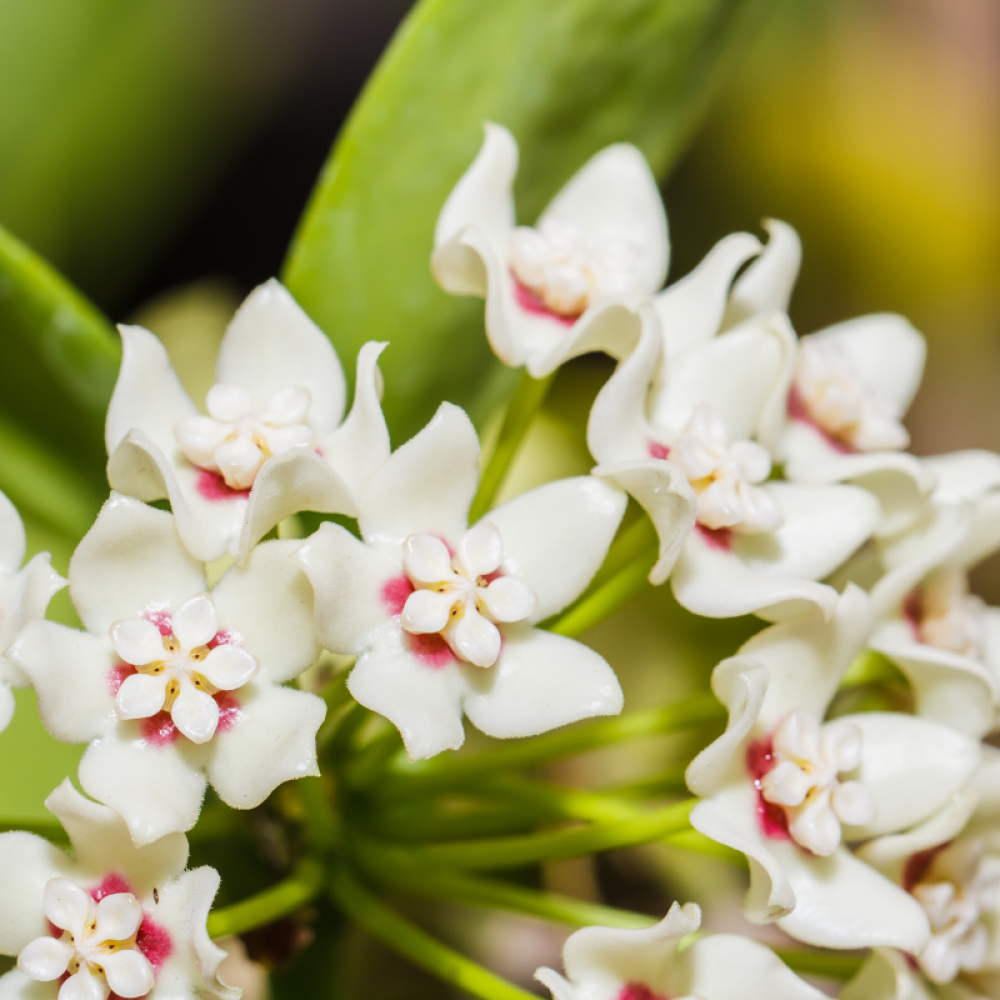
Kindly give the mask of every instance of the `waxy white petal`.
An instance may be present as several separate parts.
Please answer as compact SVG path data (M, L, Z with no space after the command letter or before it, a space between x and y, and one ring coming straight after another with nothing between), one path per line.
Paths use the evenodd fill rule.
M60 877L51 879L44 885L43 898L44 911L47 919L57 927L70 932L78 939L82 936L83 930L94 911L95 905L88 893L69 879Z
M399 626L390 622L369 636L370 647L359 658L348 679L348 689L359 703L385 717L398 728L411 760L425 759L448 749L457 749L464 741L462 718L462 701L467 687L455 662L421 662L403 647ZM482 671L484 677L493 672Z
M442 594L429 590L419 590L412 593L406 600L400 618L400 625L409 632L416 634L440 633L448 623L452 607L455 602L455 595Z
M549 220L565 220L577 226L589 240L622 239L634 241L641 251L641 281L647 294L658 290L666 278L669 255L667 221L657 184L643 155L635 146L616 144L601 150L573 175L550 203L538 221L541 228Z
M461 659L480 667L492 667L500 653L502 639L500 633L495 625L472 608L467 608L466 612L446 635L449 644Z
M311 395L308 389L302 386L292 386L280 390L270 397L260 414L261 421L271 427L285 427L305 424L311 403Z
M692 271L655 296L653 302L662 324L667 358L673 358L708 341L719 331L728 302L730 286L736 273L745 262L761 250L759 240L747 233L733 233L721 239Z
M407 576L415 583L428 585L451 580L455 575L451 563L451 556L447 547L441 539L429 534L414 534L406 538L402 546L404 565Z
M33 940L49 933L46 917L44 911L42 887L51 879L63 876L68 866L66 855L41 837L23 832L0 833L0 947L4 954L16 955Z
M545 619L561 610L582 593L602 563L625 510L628 498L622 491L595 477L585 476L560 480L527 492L491 511L487 518L498 530L503 542L505 556L502 568L504 573L523 582L538 597L538 605L530 620L534 623Z
M344 409L346 386L342 368L330 341L306 314L279 281L271 279L254 290L246 299L231 321L220 346L217 364L217 381L241 386L248 391L254 411L261 412L276 393L295 387L306 389L310 396L309 422L320 433L332 430L340 424Z
M98 901L96 909L97 929L94 936L97 941L117 941L129 939L135 934L143 920L142 906L132 893L115 893Z
M800 268L802 251L801 242L795 229L786 223L775 219L764 219L763 226L768 233L769 239L761 254L735 282L723 323L726 329L751 317L774 312L787 312L793 288Z
M478 523L463 534L458 546L458 560L467 576L473 580L481 576L485 576L495 571L500 567L504 553L504 542L500 533L495 525L487 521Z
M108 410L105 432L107 450L110 457L133 428L142 428L148 438L169 456L177 449L173 428L180 421L197 415L197 409L188 396L176 375L163 345L151 332L140 327L123 325L118 327L122 340L122 362Z
M162 676L156 676L148 674L134 674L125 678L115 698L115 709L120 719L132 720L152 717L163 709L166 697L166 679Z
M41 937L30 942L20 953L17 958L17 967L33 980L47 982L57 979L65 973L75 953L73 946L62 940L50 937Z
M538 598L530 588L521 581L511 577L501 577L480 590L480 596L488 611L490 618L497 622L516 622L530 617L535 611L538 605Z
M363 538L370 543L400 543L412 534L438 534L447 538L459 538L466 528L468 513L478 481L479 444L474 428L464 412L451 404L443 403L427 426L402 446L375 472L362 496L359 524Z
M219 707L215 700L205 692L197 690L191 683L182 682L179 693L171 708L171 717L178 730L195 744L207 743L214 736L219 720Z
M207 781L197 766L198 753L181 755L176 743L164 746L153 745L142 740L124 741L113 733L91 743L84 754L79 767L79 778L85 792L119 813L125 821L136 846L143 847L168 834L189 830L197 820Z
M110 992L110 988L103 976L91 974L85 965L78 972L71 976L61 985L58 995L59 1000L106 1000Z
M114 719L113 700L109 686L109 674L116 661L107 639L46 621L33 621L27 625L5 655L23 671L35 688L41 717L49 731L58 739L71 743L85 742L99 736Z
M135 998L145 996L154 987L154 974L151 964L142 953L134 949L127 949L103 957L102 964L108 984L113 993L124 998Z
M143 666L163 659L165 655L163 637L158 627L148 620L132 618L118 621L112 624L109 633L115 651L124 663L136 666Z
M832 800L833 809L839 820L847 825L862 826L873 821L877 813L877 805L871 793L859 782L842 782L834 789Z
M88 631L103 636L116 620L141 617L148 611L178 606L192 594L205 589L204 568L186 551L170 513L150 507L138 500L112 493L95 522L76 550L70 563L70 591L74 605Z
M617 714L622 710L623 696L615 673L601 656L583 644L549 632L521 626L512 626L505 629L503 650L493 669L479 672L467 667L465 675L472 688L465 698L465 713L477 728L491 736L506 738L536 735L584 718Z
M391 581L402 587L404 601L410 585L403 575L402 560L395 561L384 551L369 547L338 525L324 523L317 532L301 545L295 555L315 593L316 610L315 623L316 634L325 646L337 653L359 654L367 647L369 634L387 622L393 612L387 608L382 594Z
M218 615L211 597L206 592L187 599L172 615L172 631L181 644L181 651L187 652L200 646L208 644L215 636L219 629Z
M248 683L259 672L260 664L256 657L242 647L232 644L222 644L211 650L200 666L200 671L214 687L220 690L235 690Z
M316 734L325 717L326 707L322 699L306 692L267 683L256 683L241 689L238 718L231 727L216 733L212 743L207 768L209 780L221 799L233 808L245 809L257 807L283 782L320 774L316 759Z
M97 871L114 871L122 875L135 893L142 898L150 896L154 887L162 886L184 869L188 852L187 839L180 833L169 833L145 847L136 848L123 818L112 809L81 794L67 777L45 800L45 805L59 820L69 835L76 861L81 868Z
M222 382L218 382L209 389L206 399L206 407L210 415L214 420L226 423L235 423L252 412L253 402L249 392L241 386Z

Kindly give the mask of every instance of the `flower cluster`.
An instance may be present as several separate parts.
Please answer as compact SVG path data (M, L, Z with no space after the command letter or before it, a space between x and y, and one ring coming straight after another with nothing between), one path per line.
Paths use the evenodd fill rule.
M0 950L19 958L3 982L19 997L39 996L31 982L57 983L60 1000L235 994L216 977L221 954L203 926L219 877L207 868L181 874L207 785L232 809L256 808L288 780L321 774L318 738L326 702L294 682L326 651L353 660L345 686L357 703L396 726L411 762L462 746L465 718L490 737L523 738L623 709L623 692L609 662L574 636L573 615L610 598L630 554L622 526L632 498L658 539L641 568L692 614L718 619L753 614L769 623L712 673L729 725L687 768L693 829L748 859L747 917L824 949L878 949L844 996L907 995L1000 974L1000 757L984 743L1000 712L1000 614L969 593L966 571L1000 546L1000 457L975 451L922 460L910 454L902 419L920 382L925 352L922 336L899 316L865 316L798 339L786 313L801 254L794 229L772 220L766 246L745 232L722 239L692 273L665 288L669 232L656 184L640 152L624 144L601 151L571 179L533 227L517 226L511 192L518 152L508 131L489 124L483 149L443 206L435 238L432 271L447 292L484 296L486 336L500 360L540 380L580 353L606 352L618 365L597 394L587 426L592 472L549 482L494 507L480 479L480 442L468 416L447 402L414 438L392 450L381 407L380 342L361 348L351 410L343 371L331 343L276 280L255 289L230 323L202 413L184 391L162 344L146 329L122 327L123 362L106 421L110 497L70 561L68 586L82 629L44 620L48 600L64 583L38 555L21 570L25 537L14 508L0 497L0 725L12 715L7 685L33 685L42 719L56 740L87 744L78 772L87 800L66 782L47 801L73 841L72 861L32 834L0 834ZM699 909L688 904L648 930L582 929L566 944L566 978L546 968L537 974L557 1000L736 999L753 980L757 996L806 1000L820 995L761 945L732 935L697 937ZM885 675L901 679L908 700L858 707L850 692ZM338 515L300 538L295 514Z

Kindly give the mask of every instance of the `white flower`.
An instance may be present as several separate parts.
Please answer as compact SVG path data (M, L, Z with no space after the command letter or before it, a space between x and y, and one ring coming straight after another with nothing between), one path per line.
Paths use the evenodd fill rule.
M785 932L812 945L835 948L889 946L919 953L931 936L924 908L893 879L881 873L874 852L936 818L967 786L983 761L978 742L934 721L892 712L863 712L820 725L847 669L865 642L872 623L865 592L849 585L828 623L817 611L763 630L713 672L713 689L729 711L728 731L694 760L686 771L689 788L703 799L692 812L691 824L705 835L744 853L750 862L751 884L745 903L746 916L758 923L776 921ZM866 842L860 852L847 845Z
M934 983L949 983L961 973L975 973L983 970L990 956L990 934L983 919L996 911L1000 902L1000 856L987 854L983 839L966 838L933 854L927 867L908 889L925 909L931 926L931 940L919 957L921 969Z
M784 514L766 489L759 486L770 475L771 459L766 449L757 443L745 440L729 444L727 430L721 415L708 404L699 404L686 428L670 448L670 457L692 485L697 497L698 523L711 530L732 529L740 533L756 533L776 530L784 523Z
M405 601L400 616L401 628L414 635L440 634L458 659L483 667L493 666L500 653L502 639L496 624L523 621L536 610L539 600L527 585L513 577L503 576L490 580L490 576L500 570L504 557L503 540L497 527L485 521L462 535L453 558L444 542L432 535L416 534L409 536L403 543L403 570L414 590Z
M180 384L162 345L150 332L138 327L122 327L123 361L107 417L108 476L113 488L145 501L168 498L186 547L198 558L209 562L229 552L242 562L251 547L283 518L302 509L356 516L358 493L389 452L388 436L380 405L380 377L376 361L384 345L369 342L359 352L355 397L351 413L344 419L346 383L333 346L277 280L271 280L252 292L233 318L220 346L215 383L207 395L208 415L201 415Z
M52 568L49 553L40 553L23 565L26 548L25 530L18 512L6 496L0 491L0 732L7 728L13 715L15 704L11 687L26 687L29 682L17 665L3 655L27 622L44 618L51 598L66 585L66 581Z
M817 856L830 856L841 841L841 824L863 825L875 819L875 804L868 790L856 781L840 781L840 773L855 770L860 765L863 739L860 729L851 723L839 720L821 726L815 717L803 708L796 708L783 718L774 731L771 742L771 767L760 779L761 799L784 809L789 834L796 843Z
M870 589L878 623L869 645L890 659L907 675L920 715L941 721L971 735L983 736L994 727L1000 702L1000 610L989 607L968 591L967 570L1000 547L1000 458L987 452L965 452L923 460L939 482L928 508L914 525L890 538L876 538L842 573Z
M848 450L862 452L905 449L909 443L909 435L901 423L898 409L873 387L866 384L844 346L835 339L812 336L804 339L800 344L793 386L794 405L801 410L794 415L812 422L835 443Z
M462 410L444 403L431 423L390 457L361 496L360 539L329 523L303 544L298 554L316 593L316 629L324 646L336 653L359 655L347 685L360 703L390 719L400 730L410 757L417 760L463 744L463 713L484 733L503 738L533 735L582 718L619 713L623 696L613 671L601 657L582 644L534 627L570 604L581 593L600 566L625 510L626 498L621 490L592 475L549 483L496 508L470 530L466 522L478 479L479 449L474 429Z
M142 907L134 895L127 891L112 892L95 901L88 891L66 877L55 877L45 884L43 896L45 917L62 934L58 937L48 935L34 939L18 955L18 968L30 979L50 983L68 976L59 988L60 1000L90 1000L95 997L105 1000L110 992L125 998L145 996L155 984L153 965L137 946L137 934L144 919Z
M641 152L632 145L618 144L603 149L578 171L549 204L534 228L516 227L512 190L519 152L511 134L499 125L487 124L482 149L444 204L437 223L432 268L440 285L450 293L486 298L486 332L493 351L506 365L526 365L532 377L544 376L574 355L600 349L618 356L625 350L620 338L628 339L628 305L657 291L665 279L669 254L667 222L657 185Z
M773 1000L821 1000L823 994L796 976L763 944L735 935L712 934L689 940L700 927L700 910L695 904L674 904L664 919L649 929L634 930L588 927L571 934L563 949L564 976L549 968L538 969L535 977L551 991L554 1000L745 1000L748 996Z
M618 366L595 400L588 424L588 444L601 472L615 463L666 458L690 481L698 498L698 527L683 543L670 579L676 599L690 611L713 618L754 613L775 620L815 606L830 614L838 596L832 588L818 582L834 571L871 535L879 520L879 505L871 494L855 486L820 486L764 481L770 470L770 455L753 437L765 438L781 423L786 392L782 374L791 368L795 337L780 315L747 320L717 336L696 339L669 355L670 335L661 334L660 305L639 309L642 328L636 347ZM725 247L717 253L727 267L707 258L702 267L727 275L727 281L714 279L715 316L704 330L717 329L726 307L732 251ZM657 525L662 543L673 536ZM693 318L694 306L683 312Z
M223 1000L238 1000L240 992L222 982L217 971L226 954L209 939L204 923L220 882L216 871L207 867L184 872L189 847L183 835L172 832L148 847L135 848L124 823L111 809L82 797L67 779L45 802L68 832L74 855L73 859L34 834L16 832L0 834L0 952L17 957L17 966L0 979L0 995L3 999L106 1000L112 994L125 998L147 996L152 1000L198 995Z
M209 595L203 568L184 548L171 515L114 493L70 561L70 590L85 633L48 622L31 623L8 653L35 687L43 720L56 739L90 743L79 767L83 789L123 815L137 844L147 844L172 831L190 829L197 819L207 780L229 806L248 809L261 803L280 782L317 773L315 737L326 710L318 697L282 686L315 661L319 650L312 628L311 590L293 555L297 542L271 541L255 547L245 565L227 570Z

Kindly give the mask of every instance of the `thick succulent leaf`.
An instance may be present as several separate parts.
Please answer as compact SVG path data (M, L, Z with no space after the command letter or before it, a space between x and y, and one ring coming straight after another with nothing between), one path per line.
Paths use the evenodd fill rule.
M386 379L385 410L395 441L427 422L442 397L466 407L478 422L512 381L491 356L483 333L482 302L450 298L433 283L429 269L435 220L451 188L472 161L481 143L484 119L510 128L522 148L516 195L519 219L530 223L573 172L601 147L620 140L638 144L660 176L674 163L730 50L772 0L559 0L545 4L524 0L485 4L477 0L423 0L412 10L367 86L336 145L290 251L283 278L294 295L336 345L348 372L361 345L371 339L391 339L391 346L379 361Z
M120 353L117 335L101 314L37 255L0 228L0 344L3 350L0 384L0 487L23 512L32 514L78 537L86 529L105 494L103 429L104 413L116 378Z
M298 69L291 52L294 27L284 5L231 0L170 0L136 4L115 0L10 0L0 5L0 220L102 302L122 292L183 221L247 134L271 112L275 95Z

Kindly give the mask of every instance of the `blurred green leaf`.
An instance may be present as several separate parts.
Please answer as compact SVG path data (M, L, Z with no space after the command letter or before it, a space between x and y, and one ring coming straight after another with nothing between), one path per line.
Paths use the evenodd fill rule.
M731 51L771 4L771 0L556 0L511 0L489 4L476 0L422 0L410 14L377 69L338 140L286 261L285 281L300 302L332 339L348 366L365 340L388 339L392 345L380 360L387 382L385 409L395 438L414 432L444 397L468 408L478 421L512 382L489 352L482 331L482 303L448 297L434 285L428 270L435 219L448 192L477 153L485 118L504 124L514 133L523 151L516 194L521 219L531 221L572 172L601 147L615 141L632 141L641 147L660 176L675 162Z
M177 227L247 136L266 117L296 69L293 51L296 15L261 0L6 0L0 4L0 221L102 301L120 292Z
M107 491L104 481L105 452L103 440L104 413L116 379L121 351L117 335L101 314L42 260L0 228L0 340L3 344L4 363L0 370L0 487L24 513L29 513L71 537L79 538L89 525Z

